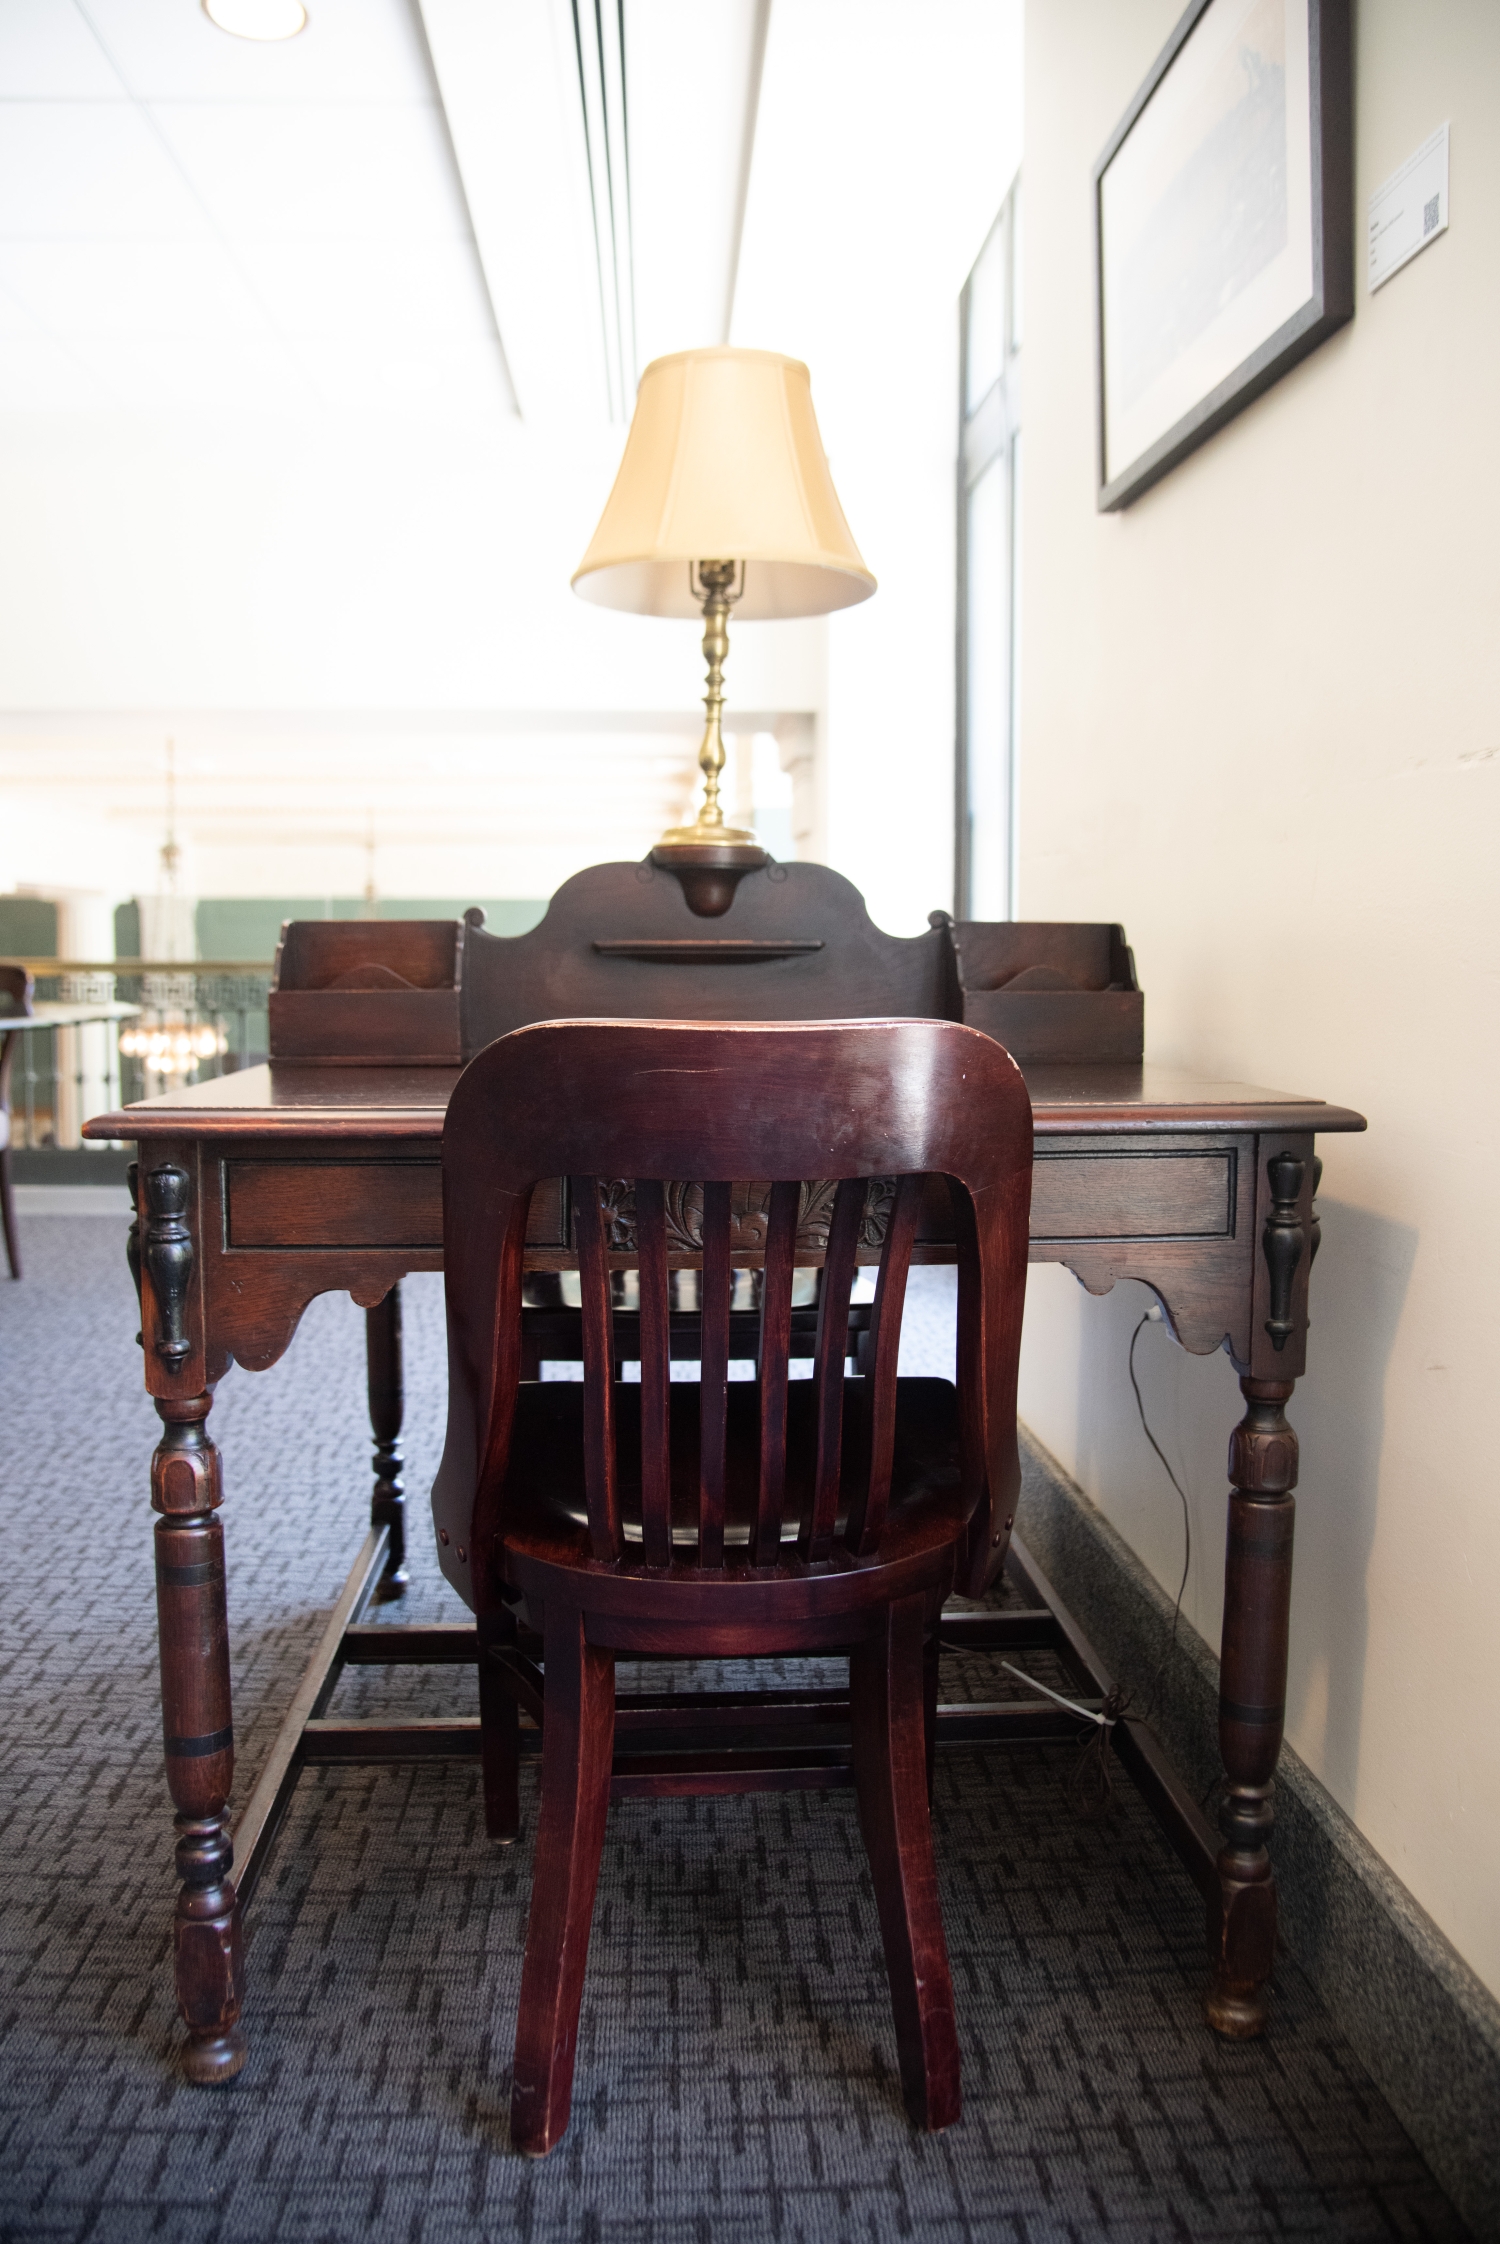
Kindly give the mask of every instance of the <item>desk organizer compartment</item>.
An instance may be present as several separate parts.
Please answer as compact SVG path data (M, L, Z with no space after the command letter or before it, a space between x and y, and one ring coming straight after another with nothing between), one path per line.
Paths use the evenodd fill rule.
M456 1066L463 1064L460 1018L465 927L459 920L292 921L283 924L269 999L270 1056L273 1061Z
M952 929L963 1021L1002 1041L1018 1062L1139 1061L1143 1056L1144 997L1137 984L1133 956L1121 926L1107 923L957 922Z

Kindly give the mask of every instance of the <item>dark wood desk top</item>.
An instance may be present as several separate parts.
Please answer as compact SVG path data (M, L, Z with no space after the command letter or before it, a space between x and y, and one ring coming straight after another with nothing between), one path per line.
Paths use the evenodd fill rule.
M321 1066L277 1062L168 1092L88 1121L83 1134L90 1139L237 1138L440 1140L448 1101L461 1070L441 1067ZM1196 1071L1147 1063L1036 1063L1024 1067L1038 1137L1143 1131L1161 1133L1243 1130L1358 1132L1367 1127L1362 1115L1306 1096L1254 1087Z

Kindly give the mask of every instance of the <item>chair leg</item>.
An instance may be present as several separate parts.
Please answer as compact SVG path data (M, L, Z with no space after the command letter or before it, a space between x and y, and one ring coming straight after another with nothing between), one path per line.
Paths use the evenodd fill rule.
M479 1669L481 1763L487 1837L499 1844L513 1843L520 1835L519 1777L520 1760L519 1709L514 1694L507 1686L502 1669L483 1646Z
M8 1143L0 1148L0 1224L2 1224L11 1279L20 1280L22 1271L12 1187L11 1150Z
M515 1611L503 1604L481 1616L478 1623L481 1764L487 1837L496 1844L512 1844L521 1834L519 1790L520 1760L520 1711L526 1695L504 1655L517 1652L518 1626Z
M581 1612L549 1601L544 1624L546 1695L540 1814L516 2039L511 2116L512 2144L526 2155L543 2156L555 2146L568 2125L581 1996L608 1803L614 1739L614 1654L586 1642Z
M935 2132L956 2122L961 2112L960 2065L952 1986L940 1913L927 1793L924 1699L924 1599L914 1595L888 1607L873 1638L850 1656L853 1756L861 1825L871 1867L892 1994L899 2063L906 2109L916 2127Z
M938 1626L935 1622L924 1637L923 1654L923 1717L926 1796L930 1810L933 1796L936 1752L936 1727L939 1692L940 1643Z

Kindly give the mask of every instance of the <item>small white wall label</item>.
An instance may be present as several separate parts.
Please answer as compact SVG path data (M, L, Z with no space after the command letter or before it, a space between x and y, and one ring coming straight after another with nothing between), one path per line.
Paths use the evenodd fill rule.
M1447 228L1449 221L1449 126L1446 122L1370 197L1368 233L1368 289L1373 293Z

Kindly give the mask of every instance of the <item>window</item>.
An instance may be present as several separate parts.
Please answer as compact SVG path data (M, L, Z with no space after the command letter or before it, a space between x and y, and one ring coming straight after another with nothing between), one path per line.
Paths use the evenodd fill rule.
M1021 463L1019 377L1020 325L1019 180L1008 197L969 276L960 299L960 417L957 584L956 913L961 918L1005 919L1015 913L1016 559Z

